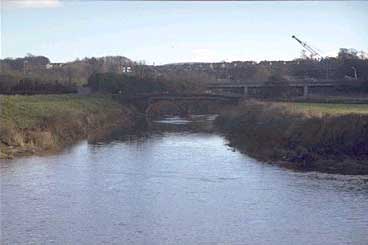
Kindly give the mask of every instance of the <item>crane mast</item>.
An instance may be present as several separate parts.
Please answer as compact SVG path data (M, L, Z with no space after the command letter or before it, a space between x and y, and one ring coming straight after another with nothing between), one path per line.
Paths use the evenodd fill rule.
M304 48L310 52L310 56L312 59L316 57L322 57L318 52L306 43L297 38L294 34L292 37L294 39L302 45L303 47Z

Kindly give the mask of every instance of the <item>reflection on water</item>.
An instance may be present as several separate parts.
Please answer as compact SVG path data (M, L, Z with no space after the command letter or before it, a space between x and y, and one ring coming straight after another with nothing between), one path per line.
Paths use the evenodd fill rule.
M178 117L169 117L158 120L153 121L151 125L152 130L157 133L164 132L205 132L209 133L213 131L213 121L218 115L192 115L186 118Z
M205 131L199 131L179 117L156 122L156 130L152 134L139 137L120 137L107 141L99 141L94 144L83 142L58 155L41 157L29 157L1 163L1 244L288 244L368 244L368 179L361 176L344 176L315 173L298 173L261 163L229 148L222 137ZM205 125L211 121L206 117L184 120Z
M218 115L191 115L190 117L184 118L176 116L177 117L168 117L153 121L155 123L157 123L161 125L161 126L166 125L181 125L186 124L188 125L198 123L204 124L213 121L216 117Z
M187 124L191 122L189 119L185 119L180 117L170 117L168 118L164 118L159 120L155 120L154 123L163 124L171 124L178 125Z

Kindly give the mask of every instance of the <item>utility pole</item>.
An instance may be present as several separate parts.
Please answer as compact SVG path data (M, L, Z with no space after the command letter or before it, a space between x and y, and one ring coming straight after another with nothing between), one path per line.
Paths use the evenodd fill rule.
M326 78L329 79L329 60L327 59L326 63L327 69L326 74Z
M354 79L357 80L358 80L357 74L357 70L356 67L352 66L352 68L354 72Z
M24 77L26 74L26 65L28 62L29 61L25 60L23 62L23 71Z

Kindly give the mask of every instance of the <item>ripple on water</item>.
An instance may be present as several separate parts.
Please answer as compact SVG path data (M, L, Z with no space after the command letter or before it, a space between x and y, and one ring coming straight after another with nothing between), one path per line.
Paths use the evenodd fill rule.
M180 132L160 134L137 140L125 140L103 141L95 145L84 142L58 155L24 158L1 164L1 192L2 244L47 244L53 242L57 244L235 244L314 244L368 244L368 176L347 176L316 173L299 173L260 163L236 151L230 151L221 136L203 133Z

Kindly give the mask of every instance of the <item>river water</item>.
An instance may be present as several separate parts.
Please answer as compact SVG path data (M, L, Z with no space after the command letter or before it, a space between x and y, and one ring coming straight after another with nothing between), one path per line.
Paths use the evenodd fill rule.
M312 173L299 173L259 162L227 146L226 141L222 136L205 131L192 129L190 121L176 118L163 120L155 124L170 126L144 137L117 137L91 143L82 142L54 156L36 156L1 162L1 244L201 244L351 244L368 245L368 178Z

